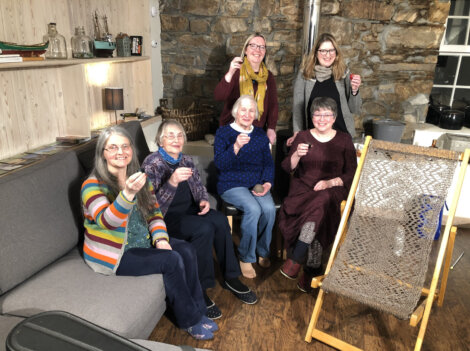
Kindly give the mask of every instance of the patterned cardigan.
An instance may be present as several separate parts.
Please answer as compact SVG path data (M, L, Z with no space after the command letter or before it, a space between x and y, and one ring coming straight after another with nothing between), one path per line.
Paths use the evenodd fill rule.
M142 165L148 177L156 190L155 193L163 215L166 214L171 204L176 193L177 187L173 187L168 181L173 172L169 166L158 151L146 157ZM202 183L200 175L191 157L183 154L178 167L187 167L192 169L193 175L187 181L195 202L198 204L203 200L208 201L209 199L207 191Z
M100 181L94 176L91 176L82 183L81 196L84 215L85 238L83 249L84 258L87 264L96 272L108 275L115 274L124 251L125 245L127 241L127 222L136 201L128 201L121 191L115 199L112 199L108 186ZM165 223L157 201L155 201L155 206L154 210L146 219L148 224L149 232L152 237L152 243L159 239L164 239L168 240L168 236ZM148 182L149 189L153 195L153 186Z

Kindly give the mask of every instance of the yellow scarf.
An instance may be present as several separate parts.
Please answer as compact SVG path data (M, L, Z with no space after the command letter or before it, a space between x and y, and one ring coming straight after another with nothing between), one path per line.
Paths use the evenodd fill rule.
M259 111L258 119L259 121L264 111L264 100L267 88L268 70L264 62L261 63L260 68L258 74L255 73L247 59L245 59L240 69L240 79L239 83L240 91L240 95L250 95L254 96ZM253 80L257 81L258 85L256 96L254 93Z

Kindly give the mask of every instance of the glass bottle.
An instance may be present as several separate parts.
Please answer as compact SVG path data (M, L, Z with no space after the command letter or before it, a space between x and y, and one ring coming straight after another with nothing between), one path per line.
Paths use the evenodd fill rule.
M56 27L56 23L48 23L48 33L42 37L44 42L48 41L49 43L45 56L48 59L66 59L67 57L66 42L64 36L58 33Z
M85 34L85 31L83 26L75 28L75 35L71 38L72 52L72 58L93 58L92 46L93 48L93 43L91 38Z

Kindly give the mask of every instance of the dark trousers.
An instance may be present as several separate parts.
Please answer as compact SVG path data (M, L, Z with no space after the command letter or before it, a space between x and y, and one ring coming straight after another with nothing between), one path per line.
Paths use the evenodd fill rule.
M219 212L211 209L208 213L202 216L197 215L182 215L177 218L165 218L169 235L174 238L188 241L196 250L200 282L203 290L215 286L215 277L212 248L214 248L221 271L225 279L232 279L237 277L241 274L239 264L234 251L230 228L226 216Z
M184 241L170 238L170 244L173 250L167 250L152 248L134 248L130 249L123 254L116 275L127 276L137 276L153 274L162 274L165 288L167 305L170 310L170 315L179 328L188 328L200 322L202 317L206 311L206 307L198 277L195 251L190 245Z

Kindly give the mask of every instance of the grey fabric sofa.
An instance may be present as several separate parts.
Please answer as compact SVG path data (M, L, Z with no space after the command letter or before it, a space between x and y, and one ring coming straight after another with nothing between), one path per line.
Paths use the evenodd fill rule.
M91 141L83 146L61 152L32 165L0 177L0 350L4 348L8 332L22 319L44 311L61 310L69 312L127 338L136 339L147 339L165 311L165 292L161 275L152 275L137 277L107 276L96 273L86 265L81 255L81 247L83 238L83 222L80 204L80 186L92 167L95 141ZM139 150L139 160L143 159L149 151L139 122L130 122L125 125L133 136ZM151 349L169 349L157 344L141 341Z

